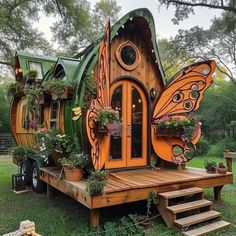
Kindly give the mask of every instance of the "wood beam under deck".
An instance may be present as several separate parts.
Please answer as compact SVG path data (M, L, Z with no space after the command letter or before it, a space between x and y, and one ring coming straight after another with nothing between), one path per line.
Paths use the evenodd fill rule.
M159 170L147 168L136 170L122 171L110 173L108 183L105 188L105 193L97 196L90 196L86 191L86 180L76 181L67 181L63 179L59 180L60 170L54 167L50 167L46 168L41 168L41 179L49 185L68 195L91 210L91 220L92 226L97 226L99 223L99 208L111 206L143 200L147 199L150 192L153 190L159 193L192 187L209 188L214 188L215 196L220 200L220 191L223 185L233 183L233 176L231 172L224 174L217 174L219 173L212 174L206 173L204 169L191 168L187 168L183 170Z

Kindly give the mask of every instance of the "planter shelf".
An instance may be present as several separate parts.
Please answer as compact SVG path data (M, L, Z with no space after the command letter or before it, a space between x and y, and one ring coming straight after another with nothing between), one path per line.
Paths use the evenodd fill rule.
M164 136L171 137L181 137L183 132L181 130L173 129L158 128L160 127L156 128L156 135L159 137L166 137Z
M59 94L57 93L55 89L52 88L50 92L51 92L52 100L62 100L71 99L73 94L73 89L68 87L64 87L61 93Z

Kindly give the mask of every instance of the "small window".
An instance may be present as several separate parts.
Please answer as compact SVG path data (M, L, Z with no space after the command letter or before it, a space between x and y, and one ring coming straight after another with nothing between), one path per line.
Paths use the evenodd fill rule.
M50 123L50 128L54 128L52 127L58 128L59 124L58 122L59 118L60 102L61 101L52 101L51 105L51 109L49 110L51 110Z
M124 46L121 51L121 58L123 62L127 65L132 65L136 62L136 58L137 58L136 52L133 47L132 47L129 45L125 46Z
M42 63L38 62L28 61L28 64L29 70L36 70L38 72L37 79L41 79L40 80L42 79L44 74L43 73L43 68Z
M134 44L129 41L127 41L122 43L118 46L118 47L116 51L116 58L119 63L124 69L129 70L134 70L138 65L140 61L140 54L138 49Z

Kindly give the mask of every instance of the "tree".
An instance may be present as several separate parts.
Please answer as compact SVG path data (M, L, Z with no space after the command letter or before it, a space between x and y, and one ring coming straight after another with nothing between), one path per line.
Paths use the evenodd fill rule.
M108 17L110 17L112 23L118 19L118 14L121 9L117 4L116 0L101 0L95 4L95 7L93 11L90 8L90 6L87 0L81 0L79 1L75 1L69 6L67 8L62 15L62 18L53 25L52 30L54 34L54 39L57 40L67 53L68 54L73 55L78 52L81 47L84 47L93 42L100 36L102 35L104 30L104 26ZM80 12L80 14L77 13Z
M228 18L228 12L221 15L223 16L214 19L210 28L206 30L200 27L196 26L188 30L179 30L175 38L171 40L173 44L175 44L180 52L182 51L187 52L187 55L181 54L186 59L190 54L193 58L206 60L207 59L215 59L217 62L217 67L219 71L227 76L232 82L236 84L236 27L231 29L230 30L226 28L225 23Z
M183 20L189 17L190 14L194 14L194 8L199 7L206 7L212 9L216 9L221 10L227 12L232 16L230 17L235 17L236 13L236 1L234 0L206 0L208 1L200 0L160 0L160 2L168 7L171 5L175 6L176 10L175 13L175 17L173 20L174 23L178 24L178 22Z
M179 50L178 45L174 41L166 39L160 39L162 40L158 40L158 47L161 60L167 80L171 78L173 76L184 67L194 62L194 59L185 49Z
M0 0L0 55L0 64L12 67L13 66L13 62L12 58L15 50L19 49L26 50L26 49L41 50L39 49L46 51L50 48L47 41L43 38L41 33L37 30L32 27L32 22L38 18L38 14L40 5L36 0L14 0L16 1L10 0L8 1L4 0Z
M95 32L93 28L96 21L94 19L96 15L98 20L100 16L103 19L109 16L115 20L120 9L117 5L115 0L100 0L96 5L96 14L91 11L89 2L86 0L72 0L68 1L60 0L54 0L50 1L46 0L0 0L0 64L13 67L13 58L15 50L34 50L34 52L52 53L51 47L47 41L37 29L33 28L33 22L38 20L40 14L44 14L47 16L52 15L57 19L58 19L52 28L54 35L54 39L58 41L66 53L68 51L71 56L78 51L79 47L87 44L93 41ZM97 31L101 29L98 22L96 27Z
M0 112L1 110L0 119L0 132L7 131L9 132L10 130L10 106L9 97L7 97L7 86L11 79L7 77L4 77L0 76L0 102L1 100L0 107Z
M213 140L219 140L223 138L236 138L236 97L235 86L233 86L232 82L228 81L220 80L216 80L211 88L207 90L207 91L199 109L198 114L200 120L203 124L203 133L208 139Z

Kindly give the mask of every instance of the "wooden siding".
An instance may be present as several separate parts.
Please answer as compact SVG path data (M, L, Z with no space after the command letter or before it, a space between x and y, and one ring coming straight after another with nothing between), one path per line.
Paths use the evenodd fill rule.
M150 49L146 48L145 43L139 35L135 34L129 34L124 32L120 35L114 38L111 44L111 83L118 78L123 77L132 77L139 81L146 88L148 92L153 88L157 89L158 93L160 93L162 89L162 80L159 72L156 65L154 57L150 56L151 52ZM137 67L132 70L127 70L121 66L116 57L116 51L120 44L128 40L136 46L140 54L140 60Z

